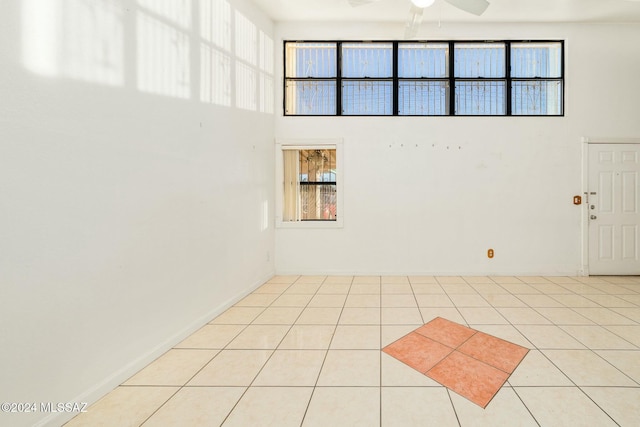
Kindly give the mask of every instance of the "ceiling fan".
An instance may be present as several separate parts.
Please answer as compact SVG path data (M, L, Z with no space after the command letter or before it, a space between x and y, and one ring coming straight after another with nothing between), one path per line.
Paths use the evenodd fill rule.
M424 9L432 5L435 0L410 0L411 2L410 14L409 19L405 26L405 38L411 38L415 37L422 22ZM489 5L489 2L485 0L445 0L445 1L458 8L469 13L479 16L483 14ZM349 4L354 7L377 2L381 0L348 0Z

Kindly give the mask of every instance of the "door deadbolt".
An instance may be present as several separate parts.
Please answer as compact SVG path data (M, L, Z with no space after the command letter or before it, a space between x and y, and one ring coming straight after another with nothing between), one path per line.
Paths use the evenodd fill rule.
M594 210L595 209L595 205L590 205L590 209Z

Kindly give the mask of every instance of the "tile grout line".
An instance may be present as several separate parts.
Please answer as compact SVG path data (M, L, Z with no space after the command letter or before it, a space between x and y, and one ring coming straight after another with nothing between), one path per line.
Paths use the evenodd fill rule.
M300 422L300 427L304 424L311 402L315 394L319 379L325 364L332 343L334 339L337 328L340 323L340 319L344 310L346 303L352 287L355 276L352 276L351 281L349 284L349 288L347 292L346 297L335 325L333 333L330 339L317 375L316 380L311 393L304 412Z

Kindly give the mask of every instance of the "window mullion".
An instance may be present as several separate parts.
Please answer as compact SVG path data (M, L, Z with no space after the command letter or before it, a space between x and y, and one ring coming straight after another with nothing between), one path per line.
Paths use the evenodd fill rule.
M337 42L336 47L337 50L336 55L336 68L337 66L336 75L336 115L341 117L342 113L342 42Z

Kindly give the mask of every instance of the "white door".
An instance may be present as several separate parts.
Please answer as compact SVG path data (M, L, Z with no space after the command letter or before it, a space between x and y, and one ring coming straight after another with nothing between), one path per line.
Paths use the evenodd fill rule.
M640 241L640 144L589 144L589 159L588 184L589 252L589 275L640 275L639 245Z

